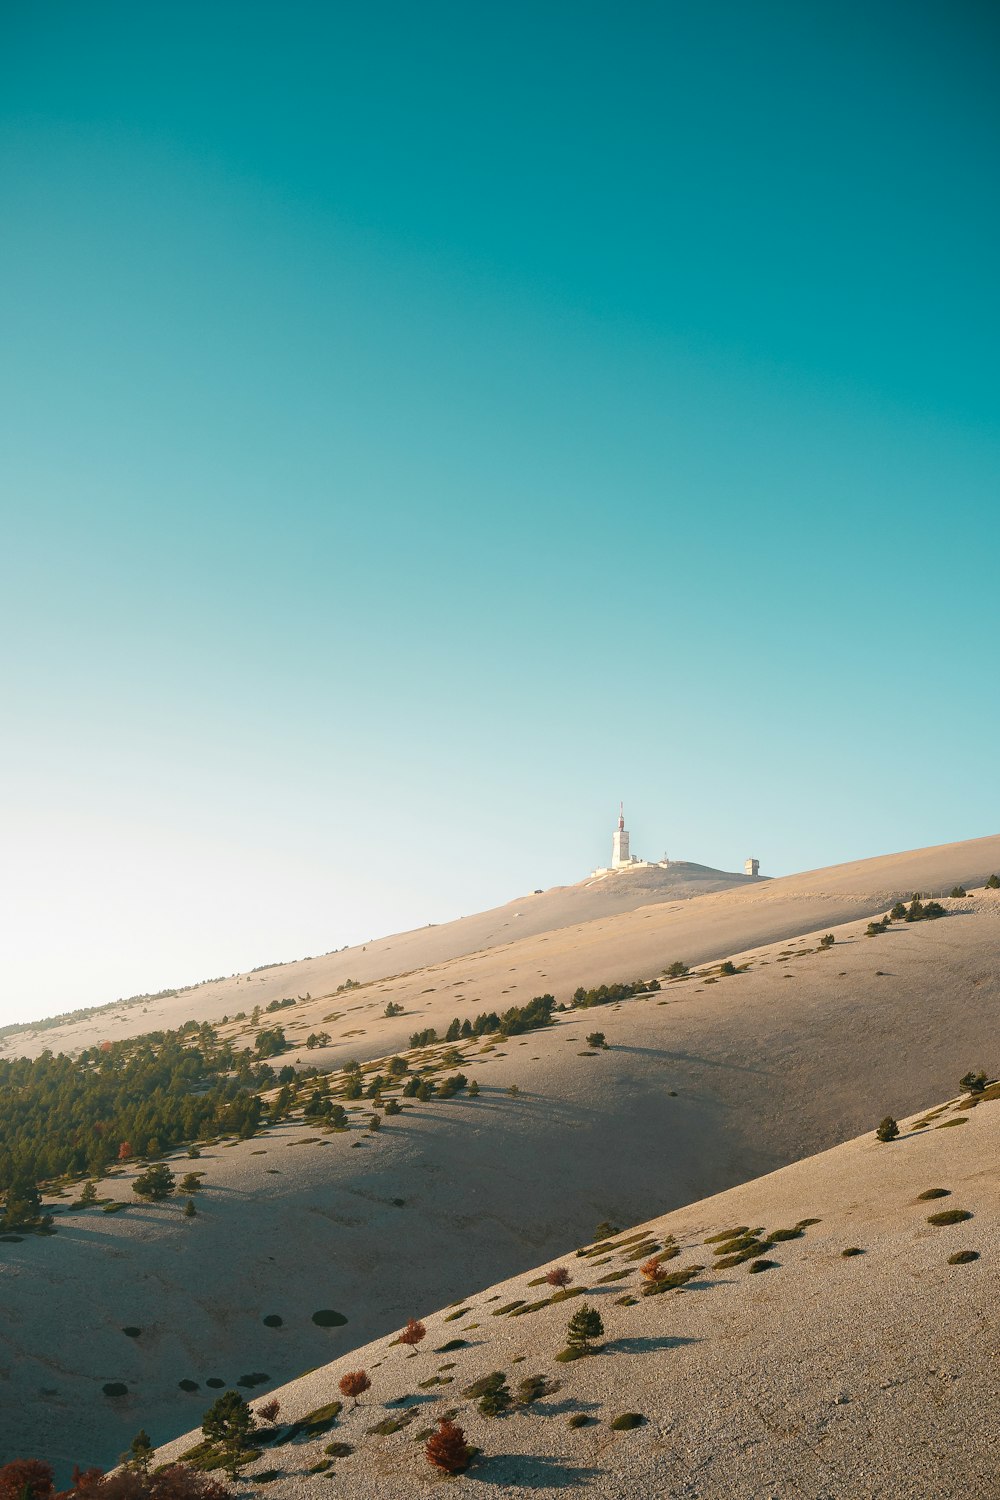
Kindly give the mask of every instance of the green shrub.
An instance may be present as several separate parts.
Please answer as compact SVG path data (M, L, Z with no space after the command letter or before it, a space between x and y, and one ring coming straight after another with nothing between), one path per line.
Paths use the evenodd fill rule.
M906 914L906 908L902 902L897 901L890 911L889 916L892 920L902 920Z
M959 1209L948 1209L928 1216L927 1222L936 1226L943 1226L965 1221L974 1217L970 1211Z
M1000 878L994 872L985 883L985 889L1000 889Z
M690 971L688 965L681 961L674 961L669 965L665 971L666 977L675 978L682 977L688 975Z
M940 1198L950 1196L950 1190L938 1187L926 1190L918 1195L918 1201L926 1201Z
M859 1256L865 1253L860 1247L848 1247L842 1250L841 1254L843 1258L849 1258Z
M645 1424L647 1420L644 1415L633 1412L625 1412L614 1417L610 1423L611 1430L622 1431L634 1429Z
M899 1136L899 1129L897 1121L891 1116L887 1115L882 1120L876 1130L877 1139L881 1142L886 1143L893 1141Z
M605 1033L599 1031L588 1034L586 1041L588 1047L599 1049L606 1048L606 1044Z
M800 1226L796 1226L788 1229L780 1229L769 1231L767 1237L769 1241L776 1242L790 1240L804 1236L804 1229Z
M954 1265L971 1263L979 1258L979 1252L972 1250L963 1250L948 1257L948 1264Z
M737 974L736 967L731 960L727 960L720 964L719 970L720 974L728 976Z
M950 893L951 899L964 898L968 894L964 887L960 885L956 885Z
M977 1073L969 1071L960 1079L960 1086L973 1094L979 1094L985 1090L988 1080L987 1074L981 1071Z
M822 936L819 941L819 949L824 950L831 948L835 942L835 936L831 932Z
M341 1458L350 1456L354 1450L351 1444L339 1441L328 1444L323 1449L324 1453L336 1458Z
M778 1268L779 1263L762 1258L751 1261L748 1267L748 1274L754 1274L766 1271L773 1268Z
M596 1419L583 1412L574 1412L568 1419L568 1426L571 1428L579 1428L588 1425L592 1425Z

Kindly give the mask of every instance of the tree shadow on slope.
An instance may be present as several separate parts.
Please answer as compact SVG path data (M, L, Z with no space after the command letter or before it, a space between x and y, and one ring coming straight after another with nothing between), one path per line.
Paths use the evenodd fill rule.
M556 1458L536 1455L493 1455L475 1464L463 1477L468 1480L497 1484L512 1489L583 1489L592 1481L601 1478L603 1470L565 1463Z
M634 1337L624 1337L603 1343L603 1351L610 1353L625 1353L640 1354L664 1351L702 1342L700 1338L677 1336L636 1336Z

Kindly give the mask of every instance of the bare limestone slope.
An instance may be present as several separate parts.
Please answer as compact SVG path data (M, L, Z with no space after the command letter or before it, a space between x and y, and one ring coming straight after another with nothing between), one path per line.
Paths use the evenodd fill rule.
M436 1003L450 1000L444 989L484 1006L518 1002L546 989L565 999L575 988L658 971L676 957L699 962L876 913L914 890L945 895L955 884L980 885L1000 864L1000 835L845 864L767 881L686 865L666 871L631 872L524 897L494 911L374 941L369 944L204 985L166 999L107 1010L84 1021L52 1029L20 1032L6 1039L6 1054L36 1055L44 1049L74 1052L101 1041L179 1025L189 1018L214 1021L287 997L314 996L295 1011L304 1036L318 1028L346 981L358 982L372 995L425 1009L432 1025ZM397 1047L413 1027L402 1021L391 1034L382 1028L341 1050L340 1055L377 1056L371 1047Z
M401 1325L417 1309L443 1305L474 1287L500 1281L588 1237L599 1220L633 1223L730 1188L870 1128L888 1110L900 1117L950 1089L967 1066L992 1066L1000 979L1000 892L982 891L945 904L949 916L867 937L864 920L835 927L836 944L822 952L814 935L732 954L743 971L723 979L715 966L618 1005L556 1014L553 1026L497 1045L483 1039L460 1043L461 1070L480 1084L478 1098L412 1100L373 1136L365 1129L372 1106L354 1105L350 1132L326 1134L298 1119L247 1142L209 1145L196 1163L181 1157L174 1166L206 1172L195 1219L183 1219L178 1205L135 1206L126 1174L104 1180L100 1193L130 1205L111 1215L60 1201L55 1238L0 1245L8 1327L0 1374L21 1399L0 1405L0 1455L35 1451L63 1464L112 1461L141 1425L158 1441L192 1424L213 1396L208 1381L260 1375L262 1390ZM379 1001L365 999L368 1056L379 1047ZM347 1323L322 1328L311 1320L323 1308L342 1313ZM593 1029L605 1031L610 1050L594 1051L584 1040ZM87 1339L65 1337L79 1322L85 1307ZM103 1387L119 1383L127 1393L108 1397Z
M415 1354L384 1337L276 1391L282 1410L240 1486L250 1493L262 1473L277 1500L334 1494L400 1500L439 1493L440 1477L424 1457L424 1440L440 1416L449 1412L480 1452L467 1474L450 1481L448 1494L489 1499L523 1491L543 1500L570 1492L617 1500L645 1500L649 1496L720 1500L932 1500L995 1494L1000 1452L993 1353L1000 1337L996 1290L1000 1248L1000 1100L969 1109L964 1101L905 1122L900 1140L881 1145L872 1134L649 1222L582 1253L568 1239L559 1260L462 1298L462 1303L423 1317L428 1334ZM597 1310L604 1325L594 1354L560 1363L569 1316L583 1304ZM517 1404L503 1417L482 1416L469 1387L501 1371ZM686 1284L648 1297L640 1265L658 1250L667 1254L663 1270ZM373 1383L359 1408L337 1410L340 1377L361 1367ZM202 1436L196 1429L161 1449L160 1462L190 1455ZM555 1302L543 1275L561 1262L572 1282ZM756 1230L758 1243L740 1263L724 1240ZM960 1222L933 1223L943 1210ZM637 1425L613 1426L626 1413Z

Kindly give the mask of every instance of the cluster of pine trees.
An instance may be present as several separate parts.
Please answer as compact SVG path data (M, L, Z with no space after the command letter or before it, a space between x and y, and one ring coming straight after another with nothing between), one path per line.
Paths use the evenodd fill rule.
M155 1156L205 1136L227 1133L249 1138L261 1122L262 1104L257 1091L274 1083L274 1070L250 1050L235 1051L230 1041L219 1043L213 1027L190 1022L179 1031L151 1033L138 1038L100 1043L74 1058L45 1051L37 1058L0 1059L0 1190L7 1200L7 1220L13 1204L26 1202L38 1182L86 1173L97 1178L117 1159Z

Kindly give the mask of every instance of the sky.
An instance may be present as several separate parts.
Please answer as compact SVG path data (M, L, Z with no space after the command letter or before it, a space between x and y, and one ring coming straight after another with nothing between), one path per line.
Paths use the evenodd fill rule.
M0 14L0 1022L34 1017L328 950L578 879L606 859L620 798L636 851L734 869L753 853L769 875L996 832L998 564L1000 557L998 15L987 3L646 3L368 4L55 2Z

